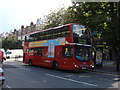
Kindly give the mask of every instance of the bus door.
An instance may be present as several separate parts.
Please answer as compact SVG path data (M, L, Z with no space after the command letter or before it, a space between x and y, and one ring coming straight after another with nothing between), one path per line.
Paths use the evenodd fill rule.
M40 64L44 63L43 62L42 58L43 54L43 48L41 47L37 48L34 48L34 62L39 65Z
M63 46L63 50L62 55L63 59L61 61L63 66L67 68L68 67L70 67L70 63L72 58L72 46Z
M57 59L61 59L59 61L63 58L62 55L63 51L62 53L63 50L61 49L64 48L60 46L56 46L55 49L55 56Z

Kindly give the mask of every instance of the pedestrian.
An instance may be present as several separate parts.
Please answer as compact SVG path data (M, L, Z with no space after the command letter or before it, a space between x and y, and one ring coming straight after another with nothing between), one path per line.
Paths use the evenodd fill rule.
M15 60L18 60L18 55L15 55Z

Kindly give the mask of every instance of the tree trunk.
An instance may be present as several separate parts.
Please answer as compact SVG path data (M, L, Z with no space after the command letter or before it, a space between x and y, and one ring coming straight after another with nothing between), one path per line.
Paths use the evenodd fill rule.
M112 62L113 60L115 65L116 64L117 56L117 51L114 49L112 49Z

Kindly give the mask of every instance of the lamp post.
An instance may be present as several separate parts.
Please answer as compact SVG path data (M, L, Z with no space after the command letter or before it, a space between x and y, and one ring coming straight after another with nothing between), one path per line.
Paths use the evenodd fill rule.
M119 44L118 45L119 40L118 31L118 25L119 13L118 15L119 4L118 6L119 1L117 0L116 4L117 2L117 8L116 6L117 10L117 55L116 66L116 70L118 73L119 69L119 63L120 59L119 61L120 57Z

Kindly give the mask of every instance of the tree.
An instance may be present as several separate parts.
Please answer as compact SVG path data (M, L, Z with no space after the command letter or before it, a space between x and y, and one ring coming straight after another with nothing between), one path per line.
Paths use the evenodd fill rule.
M101 32L101 38L102 42L106 42L106 44L110 47L108 48L112 49L113 55L113 59L116 60L116 55L117 51L115 50L117 50L117 46L116 46L118 42L118 46L119 45L120 39L120 30L118 31L117 31L117 11L116 13L117 9L116 9L117 7L116 2L91 2L93 3L89 2L85 2L87 3L79 3L72 6L68 8L67 13L68 13L66 18L67 18L67 23L70 22L76 22L86 25L91 28L92 32L96 31ZM118 11L119 15L120 13L120 11ZM120 18L118 18L119 19L118 21L120 21ZM120 3L119 1L119 5L120 7ZM119 24L118 26L120 26L120 22ZM118 36L118 41L117 39ZM120 8L119 6L118 8ZM120 49L120 46L119 47Z
M10 36L8 37L6 37L6 38L2 40L2 46L5 50L10 49L18 49L22 48L22 42L19 40L17 40L16 36L11 36L13 37Z
M65 8L61 8L56 11L51 11L50 14L49 14L44 17L44 21L45 25L46 25L44 29L51 28L61 25L63 25L65 21L64 16L66 12L66 9Z

